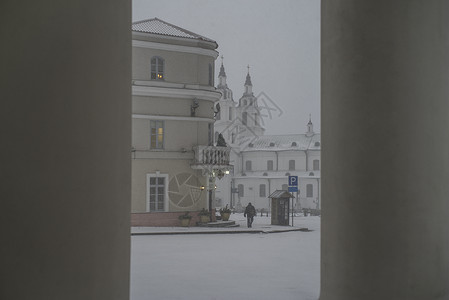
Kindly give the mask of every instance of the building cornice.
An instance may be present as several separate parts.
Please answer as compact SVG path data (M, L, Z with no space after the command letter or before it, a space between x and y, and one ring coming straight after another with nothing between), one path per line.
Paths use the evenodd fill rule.
M198 89L178 88L172 87L150 86L144 86L132 85L132 96L144 96L165 97L178 98L191 99L195 98L203 100L208 100L214 102L218 101L222 95L218 91L214 91Z
M133 114L132 113L132 118L135 119L140 119L161 120L182 121L207 122L208 123L213 123L215 120L212 118L197 117L177 116L157 115L134 114Z
M187 53L202 55L213 57L215 60L218 56L220 54L216 51L211 49L207 49L196 47L178 45L152 42L139 40L132 40L132 46L135 47L162 50Z

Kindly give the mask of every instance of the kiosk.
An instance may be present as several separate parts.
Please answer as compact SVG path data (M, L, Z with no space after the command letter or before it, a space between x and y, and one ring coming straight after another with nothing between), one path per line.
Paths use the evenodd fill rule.
M281 225L288 226L289 224L290 203L290 199L295 197L287 191L283 190L276 190L267 198L271 198L271 225Z

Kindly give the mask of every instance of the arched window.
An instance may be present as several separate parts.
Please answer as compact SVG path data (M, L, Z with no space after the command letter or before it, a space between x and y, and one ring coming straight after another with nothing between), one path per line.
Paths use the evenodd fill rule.
M247 112L243 112L242 115L242 123L243 125L247 125Z
M244 197L244 188L243 184L238 184L238 196L240 197Z
M215 144L218 140L218 138L219 134L216 130L215 134L214 138L215 136L214 142Z
M264 184L260 184L259 189L259 196L262 197L266 197L266 185Z
M306 187L306 197L313 197L313 185L311 184L307 184Z
M221 110L218 109L216 113L216 120L221 120Z
M165 66L164 60L163 58L156 56L155 56L151 58L151 80L164 80L164 64Z
M313 160L313 170L319 170L320 168L319 160L315 159L317 160Z
M289 160L289 170L295 170L295 160Z

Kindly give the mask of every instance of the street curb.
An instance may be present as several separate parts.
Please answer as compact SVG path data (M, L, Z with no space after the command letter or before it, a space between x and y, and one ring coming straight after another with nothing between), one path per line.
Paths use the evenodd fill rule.
M266 234L273 233L279 233L299 231L304 232L310 232L314 230L310 230L307 228L294 228L296 229L274 230L238 230L230 231L232 230L220 231L190 231L181 232L183 231L163 232L139 232L131 233L131 236L154 235L170 235L191 234L227 234L250 233L262 233Z

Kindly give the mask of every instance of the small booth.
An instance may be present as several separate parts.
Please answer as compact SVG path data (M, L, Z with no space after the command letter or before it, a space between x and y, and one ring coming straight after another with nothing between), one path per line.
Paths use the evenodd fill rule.
M290 203L290 199L295 197L287 191L283 190L276 190L267 198L271 198L271 225L282 225L287 226L289 225Z

